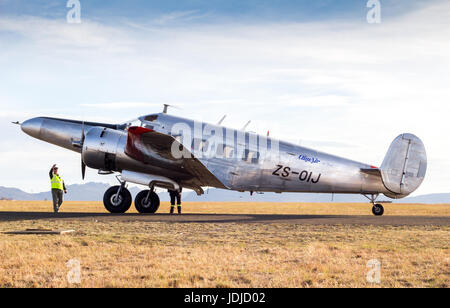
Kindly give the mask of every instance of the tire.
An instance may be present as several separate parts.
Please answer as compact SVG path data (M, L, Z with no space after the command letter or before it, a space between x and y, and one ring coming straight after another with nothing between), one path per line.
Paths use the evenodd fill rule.
M151 192L149 197L148 198L147 203L145 203L149 190L145 190L140 192L136 195L135 201L135 205L136 209L139 213L154 213L158 210L160 205L160 201L159 197L155 192Z
M382 216L384 213L384 207L380 204L375 204L372 209L372 213L376 216Z
M119 195L119 200L118 202L114 200L120 186L112 186L105 192L103 200L105 208L111 213L125 213L131 206L132 202L132 198L131 194L127 188L123 187Z

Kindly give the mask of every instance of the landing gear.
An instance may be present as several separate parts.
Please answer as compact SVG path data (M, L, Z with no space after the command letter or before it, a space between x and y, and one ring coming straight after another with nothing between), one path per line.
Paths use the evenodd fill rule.
M105 193L103 199L105 208L112 213L125 213L130 207L132 203L132 197L130 192L126 187L126 182L121 179L120 176L116 176L117 180L119 181L120 185L109 188ZM139 213L156 213L159 208L160 204L160 200L158 195L154 192L155 184L156 183L150 182L149 186L150 190L145 190L138 193L135 198L135 207Z
M140 213L155 213L159 208L160 204L160 200L158 195L152 189L150 190L146 190L139 192L136 196L135 200L135 204L136 210Z
M363 195L367 198L368 198L373 205L372 209L372 213L376 216L382 216L384 213L384 207L380 204L375 203L377 198L380 195L378 194L374 194L370 195Z
M384 207L380 204L374 204L372 208L372 213L376 216L382 216L384 212Z
M125 213L130 207L132 203L132 197L130 192L125 186L125 181L119 186L114 186L110 188L105 192L103 200L105 208L112 213Z

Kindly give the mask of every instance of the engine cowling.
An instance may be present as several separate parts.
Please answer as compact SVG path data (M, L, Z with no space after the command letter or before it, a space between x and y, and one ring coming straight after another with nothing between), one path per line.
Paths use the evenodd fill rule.
M90 168L108 171L118 171L117 166L116 157L121 139L125 137L126 139L126 133L119 131L103 127L92 127L87 131L82 149L82 158L84 163Z

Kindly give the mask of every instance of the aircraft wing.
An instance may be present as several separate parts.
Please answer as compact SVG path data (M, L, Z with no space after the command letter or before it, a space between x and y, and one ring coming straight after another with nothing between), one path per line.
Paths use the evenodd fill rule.
M176 166L180 166L189 174L196 179L199 186L211 186L227 188L224 184L215 177L202 162L195 157L192 153L188 151L172 136L165 134L146 128L137 126L128 128L128 135L125 153L129 156L137 160L146 164L155 164L169 168ZM192 158L174 158L171 153L172 146L181 147L186 155Z

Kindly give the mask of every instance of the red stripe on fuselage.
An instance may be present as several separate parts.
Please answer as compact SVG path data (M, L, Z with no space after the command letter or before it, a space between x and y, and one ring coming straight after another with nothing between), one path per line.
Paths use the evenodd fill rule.
M135 127L132 127L128 128L128 132L136 135L140 135L148 132L152 132L154 130L143 127L133 126Z
M145 133L152 132L153 130L147 128L134 126L135 127L132 127L128 128L128 133L127 142L125 150L125 153L129 156L139 161L143 162L144 160L144 154L143 154L141 149L143 145L142 144L142 139L141 135Z

